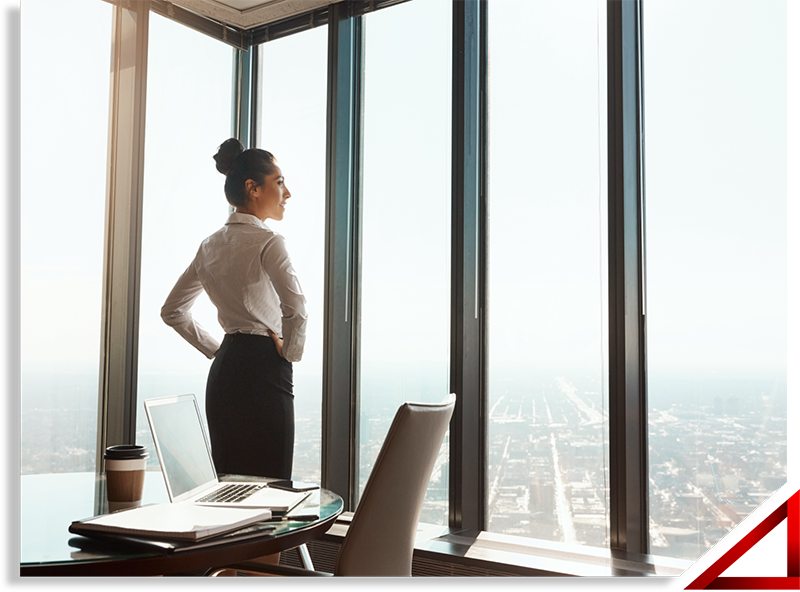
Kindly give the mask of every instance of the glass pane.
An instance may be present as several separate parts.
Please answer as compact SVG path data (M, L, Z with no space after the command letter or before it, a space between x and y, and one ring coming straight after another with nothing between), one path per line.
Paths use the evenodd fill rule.
M105 205L112 5L97 1L25 0L21 13L21 187L21 474L94 471L96 459Z
M293 475L295 479L319 483L321 478L320 461L322 385L322 348L324 301L326 121L327 97L327 27L320 28L267 43L262 46L263 55L261 116L262 120L261 147L273 153L279 162L292 195L283 222L268 221L269 226L286 237L290 254L307 300L308 323L306 344L302 361L293 365L295 405L295 441Z
M590 0L566 3L524 0L489 3L489 275L488 336L489 376L487 528L491 531L569 543L603 546L608 545L607 474L607 401L605 307L606 279L605 198L605 2Z
M137 420L136 441L150 449L149 469L159 467L142 403L149 398L189 393L196 394L201 410L205 409L205 384L211 361L184 340L160 319L160 309L177 279L193 259L201 241L225 224L229 209L223 190L224 176L217 172L213 158L218 146L230 136L231 114L232 50L229 46L151 12L150 18L142 252ZM194 317L220 341L223 333L216 319L216 310L203 293L191 311Z
M448 395L449 377L451 150L451 2L444 0L417 0L365 16L365 53L363 166L361 356L361 398L359 483L361 492L398 407L405 401L440 402ZM447 516L448 438L445 438L421 513L422 522L444 524Z
M652 553L690 559L700 556L786 481L786 334L787 64L786 1L761 2L756 12L749 1L710 2L648 0L644 11L645 69L647 294L650 443L650 516Z

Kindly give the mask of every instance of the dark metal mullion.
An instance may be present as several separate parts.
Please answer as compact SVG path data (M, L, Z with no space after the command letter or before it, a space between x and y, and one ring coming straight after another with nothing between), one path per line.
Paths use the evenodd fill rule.
M263 45L253 46L248 50L251 55L250 100L249 134L250 142L252 147L261 147L261 135L262 111L261 106L263 82L262 69Z
M327 119L325 317L323 372L322 456L321 461L322 485L342 496L347 509L354 509L358 485L358 400L359 360L358 352L360 313L359 304L360 168L361 72L361 18L349 18L346 4L336 4L330 7L328 59L328 106Z
M453 80L452 237L451 294L451 351L450 390L457 394L457 402L450 428L450 467L449 522L451 527L482 531L485 525L485 392L485 335L486 255L485 150L486 3L482 1L465 2L457 0L453 4Z
M649 552L646 382L642 217L643 210L641 90L640 0L622 2L611 0L607 2L608 44L608 138L609 310L609 447L611 548L638 553Z
M255 75L256 60L253 58L258 50L257 46L246 50L235 49L233 56L234 67L233 72L233 99L232 136L238 138L245 148L255 147L254 123Z
M364 18L351 15L353 26L352 91L353 95L352 116L351 178L352 180L350 226L350 241L351 301L349 310L351 321L351 349L352 353L350 402L351 406L351 430L355 437L351 441L351 467L350 480L352 507L353 510L359 501L360 459L360 439L361 409L360 405L361 321L361 261L362 227L361 223L363 154L363 90L364 68L363 50L364 38Z

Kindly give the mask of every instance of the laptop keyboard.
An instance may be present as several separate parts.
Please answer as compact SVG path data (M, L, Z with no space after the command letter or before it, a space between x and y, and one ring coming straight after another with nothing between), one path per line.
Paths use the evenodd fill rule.
M212 502L216 503L220 502L231 503L235 503L245 499L265 486L262 484L231 484L226 485L203 497L196 500L196 503L199 502L205 503Z

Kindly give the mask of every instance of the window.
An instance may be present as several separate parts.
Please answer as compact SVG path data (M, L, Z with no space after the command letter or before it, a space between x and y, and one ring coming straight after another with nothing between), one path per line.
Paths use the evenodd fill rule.
M787 396L786 369L787 284L786 187L787 161L787 60L786 1L763 2L754 13L751 3L740 1L720 3L647 0L644 11L644 31L646 163L646 220L651 553L690 559L699 557L786 481Z
M323 309L324 305L326 100L327 68L327 27L320 27L310 31L269 42L262 46L261 147L273 153L279 161L291 194L285 218L282 222L268 221L269 226L286 237L291 257L306 297L309 320L306 345L302 361L293 365L295 405L295 441L293 475L295 479L312 482L320 482Z
M591 0L568 4L524 1L490 3L488 9L489 94L488 305L487 530L570 543L607 546L607 409L605 304L606 281L605 187L605 3Z
M451 196L450 171L451 2L443 0L417 0L365 16L364 69L362 255L361 264L361 370L360 379L359 488L361 492L397 409L404 401L439 402L449 393L450 221ZM448 443L446 438L425 500L421 520L432 523L445 523L447 514Z
M224 178L215 168L213 157L218 146L230 136L231 112L232 51L230 47L151 12L150 18L143 217L141 292L139 327L139 366L136 440L151 450L149 466L159 466L143 406L144 399L189 393L195 394L201 409L205 408L205 384L211 361L184 340L160 319L160 309L178 277L190 264L202 240L225 224L229 209L223 192ZM216 310L203 293L191 311L200 323L221 341L222 331L216 319Z
M112 25L112 6L102 2L65 3L57 0L26 0L21 10L21 106L21 179L22 183L21 226L21 474L91 471L95 468L102 298L104 216L106 196L106 152L108 132L109 72Z
M327 26L268 42L261 48L260 145L277 155L293 195L287 217L274 228L286 236L309 303L309 337L303 362L295 366L297 428L295 478L316 481L322 473L346 474L340 494L357 500L396 409L405 400L440 401L448 391L451 367L458 380L488 372L485 400L480 386L470 385L469 419L457 418L460 454L476 441L464 427L486 410L486 463L471 449L454 462L454 491L474 493L485 480L487 498L452 495L455 517L495 532L606 547L618 512L609 509L608 263L607 160L607 136L630 122L607 129L606 8L641 4L578 0L567 5L541 0L492 0L486 4L417 0L399 3L341 3L279 26L305 28L341 12L365 10L362 22L341 27L343 43L328 48ZM786 343L787 2L770 0L754 12L746 2L644 1L645 235L649 457L650 506L636 517L649 520L651 553L694 560L786 480ZM23 472L92 469L95 451L106 163L110 3L81 3L79 38L63 37L63 23L79 26L61 1L25 0L23 18L22 422ZM231 131L231 48L223 43L151 13L139 332L138 441L151 444L140 400L189 391L203 401L208 361L159 320L160 305L204 238L222 225L229 211L211 155ZM454 318L488 293L487 311L476 311L462 344L450 341L451 289L459 298L472 289L458 265L474 263L475 297ZM464 248L451 271L451 231L462 232L450 182L480 186L485 175L488 195L455 202L471 209L464 228L477 234L474 252ZM449 439L445 439L421 517L424 522L448 522ZM65 188L55 201L36 192L39 139L64 154L81 153L80 169L72 161L49 163ZM323 300L360 312L358 330L339 333L323 361ZM352 386L359 388L356 492L349 490L352 438L331 438L351 428ZM453 62L464 99L465 134L451 128ZM332 116L352 117L349 107L361 104L364 118L354 126L326 126L328 98ZM338 416L320 441L322 383ZM194 310L203 324L221 335L212 306L203 298ZM336 147L338 163L359 155L325 179L326 144ZM451 42L465 16L464 76ZM40 88L43 79L54 89L80 88L80 101L61 91L57 104ZM484 9L488 12L488 72L480 58ZM629 48L638 26L633 18L614 39ZM43 34L61 49L41 56L34 42ZM486 83L489 121L477 120ZM325 248L334 280L324 287ZM326 97L328 75L337 77L335 97ZM338 224L326 229L325 210L332 207ZM62 257L54 267L47 262L55 243ZM625 275L625 294L641 284ZM332 200L325 204L326 182L333 180ZM28 76L47 62L47 77Z

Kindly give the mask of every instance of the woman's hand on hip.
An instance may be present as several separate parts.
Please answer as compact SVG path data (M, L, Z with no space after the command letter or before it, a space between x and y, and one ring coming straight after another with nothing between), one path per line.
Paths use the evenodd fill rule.
M276 335L273 331L269 330L269 335L273 340L275 344L277 352L280 357L284 357L283 354L283 340Z

